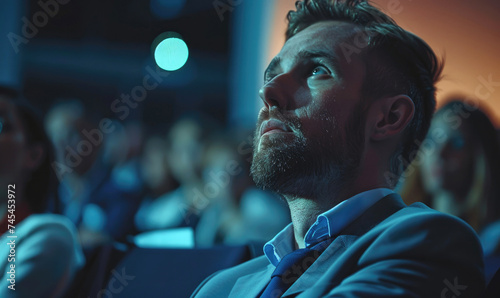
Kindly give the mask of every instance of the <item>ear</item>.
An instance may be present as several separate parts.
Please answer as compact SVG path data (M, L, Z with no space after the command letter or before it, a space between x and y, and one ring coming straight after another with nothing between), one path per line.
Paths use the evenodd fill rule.
M37 169L41 164L42 163L46 153L42 145L40 144L36 144L34 145L30 145L25 156L25 160L24 165L26 170L30 172L31 172Z
M415 107L411 98L406 95L398 95L393 97L386 97L375 101L371 109L370 108L371 132L370 139L373 141L379 141L393 137L403 132L414 116Z

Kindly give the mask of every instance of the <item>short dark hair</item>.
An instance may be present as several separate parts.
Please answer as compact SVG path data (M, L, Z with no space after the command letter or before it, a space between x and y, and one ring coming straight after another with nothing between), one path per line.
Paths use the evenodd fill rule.
M440 79L443 64L436 56L430 46L417 36L403 29L392 19L380 10L363 0L305 0L296 2L296 11L290 11L287 16L288 26L286 33L286 40L313 24L323 21L342 21L361 27L361 32L367 39L362 51L358 46L357 51L365 61L367 72L362 91L363 99L366 100L401 94L409 95L415 106L415 114L405 131L404 137L399 148L393 155L390 162L390 171L398 176L405 170L415 155L429 128L436 104L435 95L435 83Z

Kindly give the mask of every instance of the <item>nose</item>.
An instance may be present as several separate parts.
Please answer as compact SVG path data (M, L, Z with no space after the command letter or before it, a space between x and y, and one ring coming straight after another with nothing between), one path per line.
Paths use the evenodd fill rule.
M294 109L293 99L294 81L292 77L288 73L278 75L264 85L259 91L259 95L263 101L266 108L271 109L272 107L276 107L283 110Z

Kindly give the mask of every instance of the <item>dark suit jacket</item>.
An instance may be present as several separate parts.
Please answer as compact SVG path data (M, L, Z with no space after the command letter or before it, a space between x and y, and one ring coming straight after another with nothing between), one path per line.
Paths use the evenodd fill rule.
M485 287L482 250L475 232L466 223L452 216L435 211L420 203L406 206L398 195L392 194L377 202L341 232L304 274L288 289L282 297L446 297L479 297ZM274 267L263 256L231 268L215 273L204 281L191 297L257 297L270 280Z

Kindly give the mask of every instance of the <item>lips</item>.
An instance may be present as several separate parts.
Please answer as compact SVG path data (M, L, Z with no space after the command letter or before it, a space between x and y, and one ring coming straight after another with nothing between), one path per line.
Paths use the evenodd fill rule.
M261 126L260 133L261 137L262 136L267 133L272 133L277 132L275 133L284 132L290 132L291 130L282 122L278 120L274 119L269 119L271 120L264 121Z

